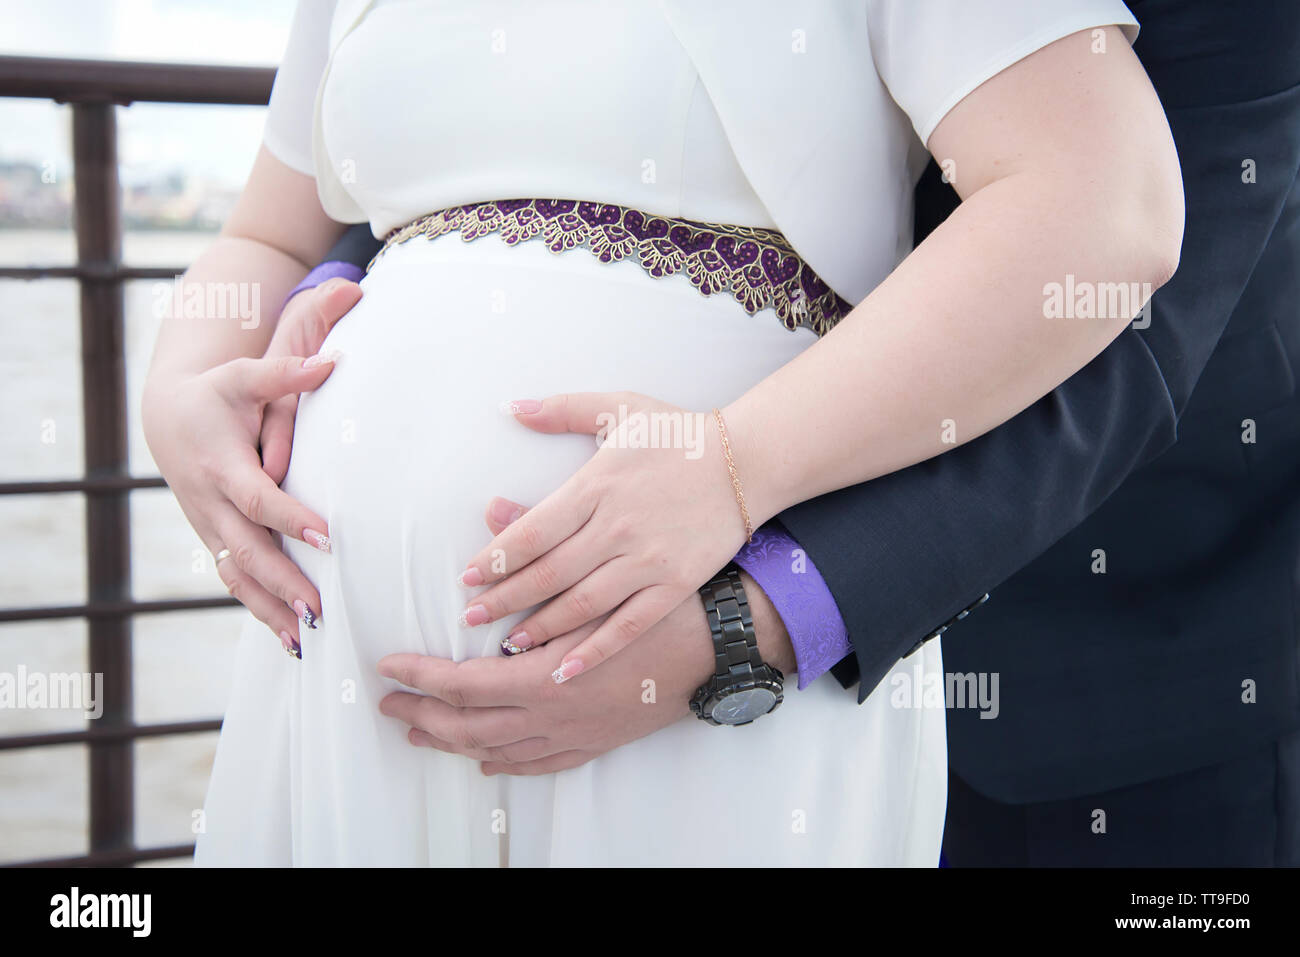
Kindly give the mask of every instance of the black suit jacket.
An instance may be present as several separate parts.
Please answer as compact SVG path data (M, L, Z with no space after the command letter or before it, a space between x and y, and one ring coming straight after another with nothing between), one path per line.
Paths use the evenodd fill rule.
M854 639L863 690L870 690L898 651L984 590L995 589L989 603L944 634L945 670L999 674L999 716L982 720L976 710L949 710L949 766L981 793L1008 802L1047 800L1132 784L1222 760L1300 725L1296 635L1300 600L1300 408L1294 384L1300 349L1300 3L1138 0L1129 4L1142 25L1136 49L1163 101L1180 155L1186 196L1186 228L1179 272L1154 298L1149 329L1128 329L1088 367L1006 425L931 462L796 507L781 518L826 576ZM938 183L932 172L920 188L918 210L934 222ZM1097 549L1105 552L1105 574L1095 573Z
M1300 3L1132 0L1142 29L1136 48L1166 107L1183 168L1188 218L1179 272L1154 298L1149 329L1127 329L1104 353L1058 389L1003 426L931 461L797 506L779 516L823 573L847 624L856 654L834 670L846 688L860 677L859 701L922 636L988 590L994 598L943 636L947 671L998 673L999 715L990 721L972 710L949 712L949 763L972 787L1003 801L1026 802L1102 791L1214 762L1300 725L1297 625L1300 609L1300 412L1294 377L1300 355ZM918 234L933 228L956 200L932 168L918 188ZM365 263L377 245L361 226L329 257ZM1098 549L1105 552L1105 574L1095 573Z

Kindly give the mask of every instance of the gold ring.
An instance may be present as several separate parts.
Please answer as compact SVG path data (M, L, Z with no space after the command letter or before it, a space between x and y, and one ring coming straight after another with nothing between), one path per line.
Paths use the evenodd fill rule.
M219 564L223 560L231 556L231 550L224 548L215 554L215 564Z

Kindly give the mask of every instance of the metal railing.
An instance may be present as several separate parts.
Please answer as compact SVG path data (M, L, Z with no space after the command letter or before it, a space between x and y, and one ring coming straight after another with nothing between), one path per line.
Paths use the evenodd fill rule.
M132 620L136 614L220 607L235 604L230 597L140 602L131 598L129 495L132 490L165 487L164 479L129 475L123 283L134 279L171 279L186 267L133 267L123 264L115 107L139 101L202 104L263 105L268 101L275 69L0 56L0 97L42 98L71 105L77 260L73 266L0 267L0 279L74 278L79 284L85 475L80 480L0 482L0 496L75 492L85 495L86 604L0 609L0 623L59 618L85 618L88 628L88 672L104 675L102 716L83 730L0 737L0 750L84 743L89 748L89 853L75 857L25 862L21 864L112 866L191 855L193 844L140 849L134 844L134 741L143 738L219 730L221 719L142 725L133 721Z

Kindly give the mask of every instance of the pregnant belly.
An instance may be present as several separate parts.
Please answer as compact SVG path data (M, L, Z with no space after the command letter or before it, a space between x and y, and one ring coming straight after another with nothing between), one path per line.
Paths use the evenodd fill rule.
M491 537L482 515L496 494L533 506L575 472L596 450L592 436L535 434L499 411L502 401L576 391L642 392L698 412L727 403L816 340L808 330L789 333L769 311L750 316L730 298L701 296L683 276L654 280L633 263L600 264L582 249L557 256L535 241L508 248L492 235L475 241L414 239L391 250L363 283L364 298L334 329L325 345L343 353L328 382L300 402L287 490L328 518L335 543L334 555L320 556L294 541L285 546L322 591L322 634L304 637L304 657L312 655L313 641L366 667L388 652L407 650L461 659L491 653L519 617L469 630L457 624L468 595L454 581L467 562Z

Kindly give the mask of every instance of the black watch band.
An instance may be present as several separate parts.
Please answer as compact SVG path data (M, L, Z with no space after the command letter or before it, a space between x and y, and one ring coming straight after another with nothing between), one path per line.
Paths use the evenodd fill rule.
M763 663L759 652L749 604L740 576L740 569L732 562L716 577L699 590L713 641L715 654L715 676L719 678L749 678Z
M712 725L744 725L774 710L783 700L783 676L779 670L764 662L760 655L750 607L741 578L740 570L733 562L699 590L714 647L715 661L714 676L697 690L689 705L696 716Z

